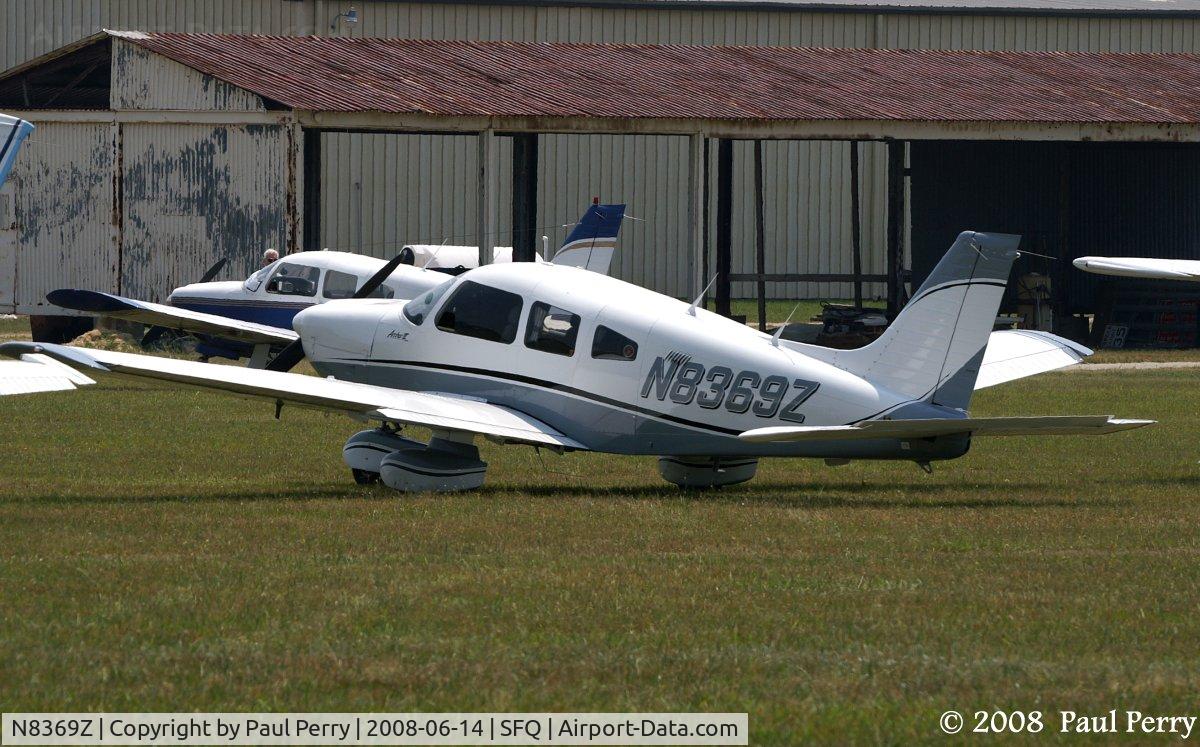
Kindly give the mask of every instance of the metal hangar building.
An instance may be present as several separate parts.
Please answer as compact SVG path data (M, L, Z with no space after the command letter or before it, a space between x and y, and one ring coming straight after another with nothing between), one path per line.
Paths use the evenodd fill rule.
M0 201L0 312L49 313L43 294L59 286L93 287L156 300L221 256L247 272L268 245L290 250L327 246L385 257L405 243L518 243L547 232L554 240L594 195L630 204L616 275L667 293L686 297L726 263L734 280L724 293L752 297L758 279L771 297L850 297L859 279L866 294L900 302L905 271L918 281L960 229L1022 232L1031 251L1065 259L1083 253L1197 256L1197 147L1200 3L1182 0L849 3L716 1L541 3L427 3L273 0L140 3L18 0L5 4L0 104L39 125ZM1060 315L1092 310L1095 283L1066 272L1063 263L1029 257L1062 288L1054 300ZM755 189L755 148L760 149L762 189ZM413 74L410 87L395 93L402 73ZM755 195L763 202L760 232Z

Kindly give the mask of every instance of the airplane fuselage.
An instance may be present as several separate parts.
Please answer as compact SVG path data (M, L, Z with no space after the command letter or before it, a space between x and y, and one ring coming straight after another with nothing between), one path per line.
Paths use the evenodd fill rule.
M686 456L792 456L929 460L960 457L969 442L963 437L902 442L897 440L752 444L736 439L741 432L772 425L843 425L904 408L907 418L923 407L931 417L960 416L897 395L736 322L631 284L578 269L524 262L473 269L408 304L384 301L329 304L300 314L295 321L309 359L321 375L382 386L476 397L527 413L594 450L617 453Z

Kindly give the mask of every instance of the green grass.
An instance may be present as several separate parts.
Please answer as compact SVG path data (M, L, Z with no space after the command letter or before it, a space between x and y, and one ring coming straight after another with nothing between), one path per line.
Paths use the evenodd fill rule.
M1190 713L1200 684L1200 480L1196 375L1182 370L1049 375L982 392L976 414L1113 413L1162 419L1158 427L1103 437L978 439L970 454L926 476L911 464L859 464L833 469L806 460L769 460L753 483L712 493L685 494L658 480L652 459L582 454L540 461L529 449L484 447L492 471L478 494L410 497L353 484L340 460L341 442L360 427L343 418L289 409L275 422L270 404L138 386L0 400L0 710L536 711L749 711L753 743L942 741L935 720L944 709L1023 708Z
M17 316L14 318L0 318L0 341L7 339L27 339L30 332L29 316Z
M768 323L782 323L790 317L792 322L810 322L814 316L821 314L823 303L852 305L853 301L844 299L806 299L802 300L767 300L766 315ZM748 323L757 324L758 318L757 299L731 299L731 313L736 316L741 315L745 316ZM866 300L863 304L869 308L882 308L886 306L886 302ZM710 300L709 309L713 309L713 304Z

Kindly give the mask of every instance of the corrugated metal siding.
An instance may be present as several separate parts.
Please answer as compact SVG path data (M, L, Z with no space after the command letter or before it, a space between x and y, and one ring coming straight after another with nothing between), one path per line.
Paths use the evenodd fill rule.
M195 280L220 257L230 258L225 276L247 276L257 265L265 247L286 247L287 131L283 126L245 125L214 128L206 125L133 124L124 126L123 184L125 203L121 291L129 296L160 302L175 287Z
M7 0L0 9L0 58L7 67L104 28L247 33L336 33L394 37L803 46L1101 51L1200 51L1196 18L1146 19L1011 15L942 15L508 6L379 2L358 2L361 24L330 31L330 22L343 4L262 0L206 0L162 2L111 0ZM325 135L323 241L330 246L359 245L381 255L372 245L406 240L413 235L434 239L474 233L474 144L470 138L427 138L355 135ZM639 145L595 144L580 136L542 137L539 221L544 225L573 220L593 189L591 174L616 174L613 149L636 152L637 179L606 177L597 192L606 199L625 199L634 217L652 213L654 221L626 223L618 275L684 296L692 292L686 277L670 268L686 266L686 150L668 138L647 138ZM766 211L770 268L789 271L840 271L819 261L822 254L848 268L850 253L846 144L839 143L769 145L767 196L777 202ZM879 273L884 265L885 197L881 145L863 146L863 243L866 269ZM753 211L747 200L753 185L747 154L734 190L744 198L736 206L737 265L748 270L753 266ZM773 296L847 296L848 285L771 286ZM508 194L507 176L497 176L500 196ZM499 220L506 226L510 212L501 206ZM664 174L678 174L679 183L665 183Z
M208 76L121 39L113 39L113 44L110 104L113 109L134 109L260 111L265 109L260 97L246 90Z
M113 218L114 128L106 124L42 124L26 142L9 179L15 186L18 241L21 247L38 247L38 251L18 251L16 267L16 310L21 313L35 313L46 306L45 295L52 290L65 287L86 287L117 288L118 255Z
M915 185L913 238L915 283L922 280L961 230L982 230L1023 234L1022 249L1028 252L1017 261L1015 277L1034 271L1048 275L1072 311L1095 312L1102 276L1074 271L1069 262L1080 255L1143 256L1189 259L1200 259L1200 182L1194 177L1200 168L1200 153L1193 145L1125 143L983 143L917 144L912 149L912 167ZM1032 253L1063 256L1063 261L1047 260Z

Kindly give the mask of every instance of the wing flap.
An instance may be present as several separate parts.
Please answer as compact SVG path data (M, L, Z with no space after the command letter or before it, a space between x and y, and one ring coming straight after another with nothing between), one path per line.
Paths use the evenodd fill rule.
M175 385L210 389L304 407L334 411L370 419L393 421L438 429L480 434L507 441L585 450L583 445L534 418L506 407L481 401L428 392L413 392L297 374L57 345L14 342L0 344L0 353L11 356L42 354L57 361L101 374L108 374L160 381Z
M1031 416L982 418L891 420L873 420L851 425L829 426L789 426L754 429L740 434L739 439L749 442L764 443L786 441L856 440L882 439L911 439L966 434L977 436L1055 435L1100 435L1150 425L1156 421L1148 420L1116 419L1111 416Z
M291 330L239 320L223 316L192 311L168 305L136 300L97 291L70 289L60 289L47 294L47 301L64 308L197 334L204 334L251 343L286 344L297 339L297 334Z
M1002 330L991 333L974 389L978 390L996 385L1077 364L1093 353L1091 349L1067 339L1049 333L1031 330Z

